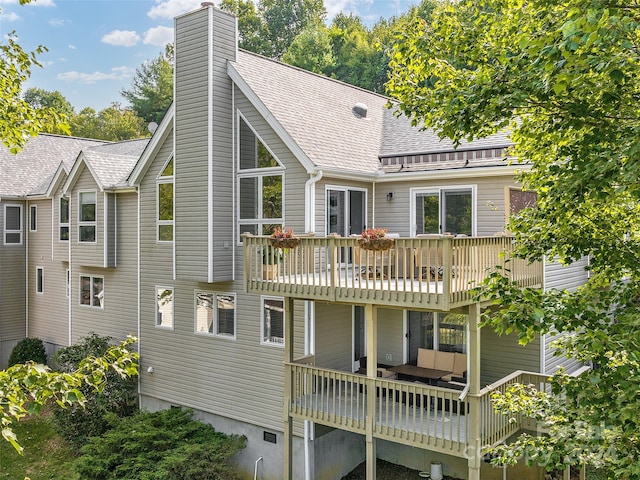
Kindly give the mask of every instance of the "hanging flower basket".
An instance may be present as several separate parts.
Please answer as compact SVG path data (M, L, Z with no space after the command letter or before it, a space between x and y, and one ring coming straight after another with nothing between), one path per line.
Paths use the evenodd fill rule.
M362 238L358 239L359 246L364 250L375 251L384 251L388 250L392 248L394 244L394 239L392 238L382 237L384 238L372 238L368 239L366 238Z
M278 226L274 231L270 237L270 242L273 247L280 248L285 248L292 249L297 248L300 244L300 239L297 237L295 237L292 229L285 229Z

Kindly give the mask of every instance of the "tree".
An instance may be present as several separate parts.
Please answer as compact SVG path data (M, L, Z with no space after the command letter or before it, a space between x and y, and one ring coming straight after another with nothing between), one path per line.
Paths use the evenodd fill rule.
M84 108L80 113L71 118L70 123L72 134L80 137L115 141L119 141L144 137L148 134L146 122L131 110L122 108L120 104L113 102L111 106L104 109L98 113L93 109L89 107Z
M43 107L35 108L21 97L23 85L30 75L32 68L41 66L37 60L37 55L46 51L46 47L40 46L33 52L25 52L16 41L15 33L11 33L6 38L6 44L0 44L0 119L0 136L3 144L9 148L11 152L16 153L25 145L29 136L35 136L40 131L49 131L57 129L64 133L68 133L64 115L60 115L56 110L50 107ZM24 0L20 0L20 4L29 3Z
M83 385L88 385L99 391L103 389L110 369L123 377L131 377L137 374L137 365L138 355L127 348L137 340L133 336L117 345L110 347L103 356L86 358L75 372L67 373L54 372L44 365L32 363L18 364L0 372L0 422L2 437L12 445L19 453L23 450L11 427L12 423L29 414L38 414L48 402L53 401L62 406L67 406L77 403L83 405L86 399L80 390Z
M535 394L525 387L497 401L503 409L524 411L546 423L552 434L544 437L525 437L499 450L496 462L512 463L520 454L528 453L528 461L556 468L571 462L603 466L610 478L640 478L640 421L636 413L640 410L640 334L640 272L637 261L640 255L640 128L639 39L640 5L637 1L613 2L601 0L465 0L437 8L431 22L417 21L397 38L391 51L389 93L398 100L398 111L454 140L479 138L509 127L514 145L511 154L532 166L518 177L525 188L538 192L537 208L525 209L511 221L510 229L515 232L519 254L529 259L556 258L567 264L589 255L590 278L587 284L576 292L517 289L499 275L492 275L484 292L498 307L484 322L501 333L517 333L522 344L530 341L535 335L558 331L577 332L561 340L561 352L595 366L592 372L575 378L559 374L553 377L553 395Z
M130 89L121 89L121 95L130 102L132 110L147 123L153 122L160 123L171 103L173 98L173 66L172 62L173 46L169 46L164 54L160 54L156 59L144 63L137 70Z
M74 109L70 102L58 91L48 91L34 87L26 90L22 98L34 109L39 109L48 108L55 112L62 118L68 121L75 115ZM70 133L68 125L52 124L54 125L43 126L42 131L47 133L62 134L66 134Z
M312 72L321 74L327 72L333 67L335 63L328 29L322 25L315 25L300 33L293 41L282 58L283 62L299 67Z
M252 52L267 55L270 50L264 30L265 27L262 19L259 15L253 0L222 0L220 4L220 8L225 11L232 13L238 17L238 43L239 47Z

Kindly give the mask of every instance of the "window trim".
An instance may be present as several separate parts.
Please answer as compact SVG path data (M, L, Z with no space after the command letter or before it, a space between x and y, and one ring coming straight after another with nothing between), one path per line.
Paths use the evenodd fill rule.
M70 198L60 195L58 203L58 242L68 242L70 238ZM67 222L62 222L62 200L66 201ZM69 238L65 239L61 239L62 228L67 228L67 235Z
M237 294L234 292L220 292L204 290L194 290L194 334L209 337L215 337L227 340L236 340L237 336ZM219 318L217 305L219 296L229 296L233 297L233 302L234 306L233 313L233 335L223 334L219 333ZM213 332L197 330L198 320L197 316L198 308L198 295L202 295L200 294L212 295L216 306L215 309L212 304L212 322Z
M18 246L23 244L23 231L24 227L23 223L23 205L19 204L13 204L9 203L4 205L4 225L3 240L3 244L6 245ZM8 229L7 226L7 208L19 208L19 221L20 225L18 230ZM17 232L19 235L19 242L7 242L7 234L16 234Z
M261 332L260 341L261 345L273 346L274 347L284 348L285 338L284 339L285 329L285 314L284 310L285 306L284 297L272 296L261 296L260 307L261 305L261 318L260 322L261 328ZM267 300L274 300L281 301L283 308L282 323L282 327L283 335L281 343L275 342L269 340L265 340L265 305Z
M172 153L165 162L156 179L155 207L156 211L155 213L156 225L156 243L169 244L175 242L175 162L173 165L173 174L171 175L163 176L162 174L169 164L174 161L174 157ZM159 197L161 184L171 184L173 192L172 207L172 220L160 220L160 206ZM172 240L160 240L160 226L172 226Z
M35 289L35 293L39 295L45 294L44 293L44 267L38 266L36 266Z
M93 308L97 309L104 310L104 295L105 287L104 276L79 273L79 303L80 307ZM90 278L90 304L86 304L82 303L82 278ZM100 279L102 282L102 291L96 294L94 290L95 285L94 284L94 279ZM94 302L95 297L98 297L100 303L96 305ZM100 297L100 293L102 293L102 297Z
M410 236L415 237L417 233L416 214L416 205L417 196L421 194L438 194L439 204L439 225L442 225L441 217L442 215L442 196L446 191L466 190L470 190L471 194L471 236L477 236L477 184L462 184L460 185L454 185L427 187L418 187L410 188L410 217L409 221L410 229Z
M161 285L156 285L154 289L154 306L155 312L154 316L155 328L172 331L175 329L175 289L173 286ZM160 311L158 302L159 298L159 290L171 290L171 326L162 325L162 323L158 321L160 317L159 318Z
M29 212L30 210L29 223L29 231L32 232L37 232L37 206L35 205L30 205Z
M78 192L78 238L76 242L86 244L93 244L97 243L98 239L98 192L95 190L82 190ZM82 208L83 204L81 200L82 194L86 193L93 193L95 196L95 220L91 221L83 221L81 217L82 217ZM80 232L83 227L94 227L94 241L82 240Z

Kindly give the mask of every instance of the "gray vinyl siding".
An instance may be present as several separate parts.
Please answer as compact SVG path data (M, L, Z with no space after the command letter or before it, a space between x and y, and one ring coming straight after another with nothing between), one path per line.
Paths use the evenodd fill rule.
M376 199L375 226L387 228L389 232L396 232L403 236L409 236L411 231L411 225L413 221L410 217L412 197L411 188L432 188L458 186L476 186L476 228L478 236L490 236L498 232L504 231L506 221L505 198L505 187L514 185L513 176L482 176L482 172L478 172L478 176L469 178L446 180L432 180L380 183L376 184ZM393 200L387 201L386 194L393 191Z
M544 271L545 275L544 280L545 289L558 289L567 290L573 292L580 286L586 283L588 278L588 274L585 268L588 264L588 258L586 257L568 265L562 265L557 262L553 262L549 261L545 262Z
M519 345L515 335L507 335L499 336L490 328L482 328L481 333L481 387L490 384L508 375L517 370L539 372L541 367L540 348L540 337L525 346Z
M110 336L121 339L129 335L137 335L137 308L138 302L137 287L138 283L137 264L137 194L133 192L116 194L114 201L118 214L117 235L114 240L118 246L118 266L114 268L105 268L88 266L76 261L74 254L71 269L71 299L72 323L71 339L73 343L92 332L102 336ZM95 276L104 278L104 308L92 307L80 304L80 276Z
M116 195L113 193L105 193L104 198L105 211L104 240L105 245L104 256L105 263L103 267L115 267L117 262L116 255L117 244L116 239L116 224L118 212L116 206Z
M82 165L78 176L69 197L70 201L70 235L72 262L76 265L80 265L90 267L102 267L104 263L104 197L91 173L86 166ZM79 216L79 192L90 192L88 191L96 192L96 242L79 242L79 232L78 228Z
M14 201L0 202L0 307L0 346L0 361L8 357L10 352L3 351L10 348L1 346L8 342L24 338L26 334L26 300L25 293L26 243L25 239L28 228L27 217L27 208L24 202ZM23 240L22 245L4 245L4 207L5 203L22 205L22 222Z
M37 337L48 343L60 346L68 346L69 330L69 299L66 293L66 273L69 262L56 259L52 249L57 243L57 216L53 222L52 214L54 199L45 200L30 201L29 205L37 205L37 232L28 232L29 250L28 287L28 332L30 337ZM44 289L42 294L36 293L36 267L42 267L44 271ZM69 260L67 255L63 260Z
M284 166L283 191L283 216L285 227L294 229L295 233L304 233L305 221L304 217L306 200L305 195L305 184L309 177L300 163L276 133L259 113L240 91L235 89L235 106L247 122L278 160Z
M317 303L315 307L315 362L318 367L347 371L353 371L352 350L352 329L353 305Z
M403 364L403 350L404 338L403 334L404 314L404 310L392 309L378 309L377 319L378 325L377 337L378 341L377 349L378 355L377 361L382 364L397 365ZM391 355L391 360L386 359L386 355Z
M233 177L233 114L231 100L231 81L226 73L227 60L235 60L235 18L218 10L214 10L216 42L210 44L206 41L211 27L208 22L209 8L176 18L175 76L181 80L176 83L175 100L175 122L177 139L175 157L175 217L176 267L178 276L199 281L208 281L208 256L213 256L213 281L223 281L232 279L232 262L231 249L233 237L232 199ZM213 168L211 174L213 184L209 185L209 132L212 139ZM209 233L214 230L213 250L209 251ZM209 224L209 197L211 193L212 224ZM213 48L213 65L209 65L209 48ZM212 92L208 91L211 74ZM211 119L208 113L212 103Z

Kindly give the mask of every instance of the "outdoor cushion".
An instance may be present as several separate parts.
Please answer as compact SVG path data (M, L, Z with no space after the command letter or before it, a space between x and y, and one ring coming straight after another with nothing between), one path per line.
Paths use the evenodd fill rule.
M435 369L439 370L443 370L449 372L453 372L455 354L452 352L446 352L438 351L435 360Z
M418 348L417 366L423 368L431 368L431 369L435 368L436 352L435 350L420 348Z

